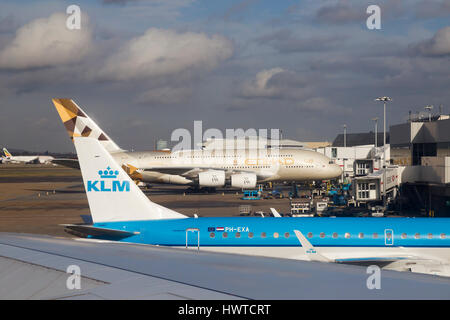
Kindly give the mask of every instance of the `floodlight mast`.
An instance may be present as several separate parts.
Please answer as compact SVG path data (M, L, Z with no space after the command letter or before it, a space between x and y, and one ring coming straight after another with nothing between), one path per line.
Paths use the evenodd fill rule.
M344 147L346 147L346 133L347 125L345 124L343 125L344 131Z
M386 157L386 102L389 102L393 100L389 97L385 96L383 97L379 97L374 100L377 101L382 101L384 106L383 111L383 124L384 128L383 133L383 206L385 210L386 208Z

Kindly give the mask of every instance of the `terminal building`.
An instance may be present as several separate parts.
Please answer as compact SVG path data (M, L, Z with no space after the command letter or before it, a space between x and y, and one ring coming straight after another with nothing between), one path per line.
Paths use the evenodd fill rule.
M391 126L392 138L392 156L393 164L408 166L418 166L422 165L422 157L446 157L450 156L450 119L448 115L431 118L431 121L425 122L423 119L417 120L412 119L406 123Z
M438 115L436 116L411 118L407 123L391 126L391 154L393 163L404 167L401 178L401 184L402 199L408 201L408 207L420 208L429 216L450 216L450 117L447 115Z
M342 134L338 135L331 146L316 148L316 151L321 153L330 158L343 169L343 176L341 180L348 180L360 176L364 176L371 173L377 172L381 167L384 155L383 148L383 133L377 133L377 146L375 149L375 135L372 131L368 133L358 133ZM389 137L389 132L386 135L386 158L388 162L390 158Z
M355 174L354 167L356 163L359 163L358 166L363 166L365 169L365 163L361 164L360 160L363 162L371 158L374 151L374 145L360 145L362 146L341 147L337 147L331 146L329 147L317 148L316 151L323 154L331 159L343 169L343 179L349 179L353 178Z
M390 126L389 147L386 151L387 168L386 173L386 196L395 207L405 212L420 212L424 215L431 216L450 216L450 117L445 115L410 117L406 123ZM367 159L357 159L354 163L353 193L357 204L369 204L382 200L384 179L382 164L379 150L375 149Z

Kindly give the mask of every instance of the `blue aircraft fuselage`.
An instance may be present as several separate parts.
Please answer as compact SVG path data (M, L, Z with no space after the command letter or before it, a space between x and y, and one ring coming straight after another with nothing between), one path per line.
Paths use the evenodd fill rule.
M228 217L216 218L205 217L195 218L100 223L93 224L96 227L135 232L135 235L123 239L119 241L167 246L187 246L215 247L262 247L284 247L301 246L295 235L294 230L301 231L313 246L322 247L427 247L446 248L450 247L450 219L444 218L314 218ZM102 239L113 240L104 237Z

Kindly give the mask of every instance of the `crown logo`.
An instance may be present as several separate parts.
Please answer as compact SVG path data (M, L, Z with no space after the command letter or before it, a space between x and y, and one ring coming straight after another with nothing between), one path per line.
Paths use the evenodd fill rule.
M120 172L116 170L116 171L111 170L111 168L109 166L105 169L107 170L99 170L98 173L99 174L101 178L116 178L119 173Z

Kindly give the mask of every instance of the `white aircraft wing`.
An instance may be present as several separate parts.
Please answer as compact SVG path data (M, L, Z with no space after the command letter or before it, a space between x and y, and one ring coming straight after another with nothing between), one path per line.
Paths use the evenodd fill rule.
M369 290L366 285L369 276L365 267L346 265L207 252L194 250L131 244L106 241L63 238L35 235L0 233L0 299L193 299L216 300L245 299L265 300L278 299L359 299L450 299L450 279L420 274L394 272L381 270L381 290ZM79 289L73 279L73 270L78 270L80 276Z
M388 254L384 251L377 252L357 251L353 250L349 251L335 252L331 255L327 255L321 252L320 248L313 246L300 231L294 230L305 254L310 261L329 262L364 266L375 265L391 270L407 271L445 276L450 276L450 266L444 261L439 260L434 257L416 253L413 250L400 247L393 248L392 252Z

